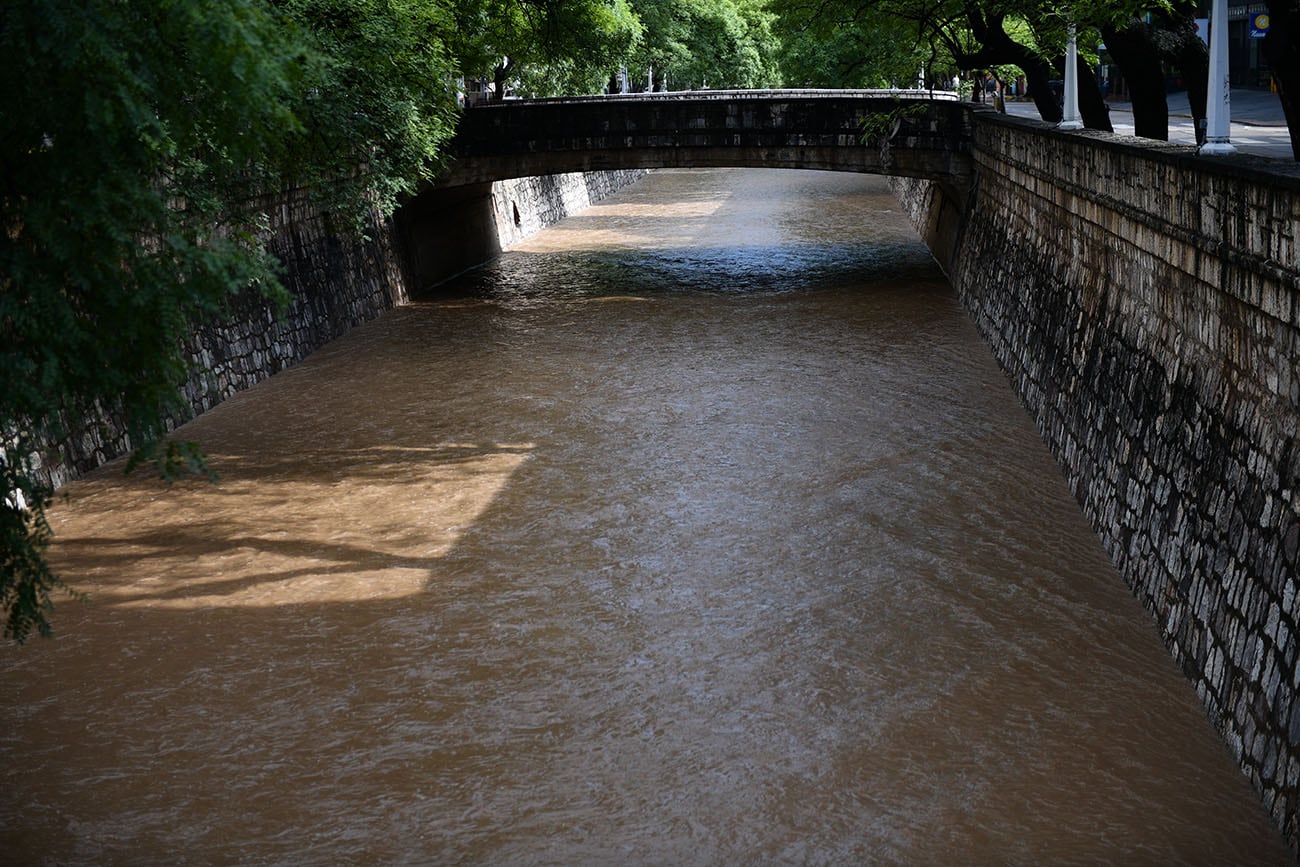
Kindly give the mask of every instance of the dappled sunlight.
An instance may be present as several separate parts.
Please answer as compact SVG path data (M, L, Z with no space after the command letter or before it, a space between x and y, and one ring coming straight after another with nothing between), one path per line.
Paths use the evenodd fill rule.
M590 235L599 239L602 247L609 248L638 249L658 247L654 233L655 228L627 223L622 225L606 224L599 228L589 230ZM567 247L553 244L549 240L537 241L535 236L510 246L511 251L538 253L554 252L567 249ZM681 228L682 224L679 220L676 227ZM584 230L584 238L589 233ZM569 220L576 219L570 216Z
M56 569L100 604L117 607L179 609L270 606L402 598L420 592L430 580L430 571L490 504L532 452L532 444L448 444L424 448L382 446L281 457L214 455L211 462L223 480L217 485L195 480L169 486L148 478L101 478L71 486L68 507L52 513L57 537L53 552Z
M585 212L585 216L614 219L621 218L649 218L660 220L676 217L705 217L714 215L724 206L725 200L716 200L675 202L667 206L662 206L651 203L641 203L622 201L609 204L596 204Z
M692 244L694 239L707 232L711 222L727 205L734 194L730 191L714 191L702 196L684 195L681 199L666 203L642 198L643 194L634 186L613 199L596 204L544 232L523 240L511 246L512 250L539 253L573 249L572 234L581 234L583 247L594 248L660 249ZM660 175L666 177L683 174L674 170L661 170Z

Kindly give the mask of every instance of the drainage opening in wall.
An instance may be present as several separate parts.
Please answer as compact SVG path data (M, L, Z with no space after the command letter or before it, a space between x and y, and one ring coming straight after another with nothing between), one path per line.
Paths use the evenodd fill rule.
M512 202L513 217L514 223L517 227L521 227L522 222L520 213L516 203Z

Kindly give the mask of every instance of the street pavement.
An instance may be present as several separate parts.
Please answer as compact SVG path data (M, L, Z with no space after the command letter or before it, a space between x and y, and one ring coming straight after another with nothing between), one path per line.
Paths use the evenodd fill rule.
M1230 96L1230 141L1240 154L1295 162L1279 96L1266 90L1232 89ZM1183 91L1168 95L1170 143L1195 145L1195 133L1187 93ZM1134 132L1132 106L1129 102L1110 101L1110 118L1116 134L1132 136ZM1038 118L1038 113L1032 101L1008 101L1006 113L1020 116Z

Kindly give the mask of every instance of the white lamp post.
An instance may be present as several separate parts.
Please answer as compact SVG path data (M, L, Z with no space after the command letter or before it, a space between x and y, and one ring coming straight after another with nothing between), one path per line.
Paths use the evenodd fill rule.
M1235 153L1236 149L1230 142L1230 95L1228 61L1228 43L1227 0L1213 0L1210 27L1210 49L1207 103L1207 137L1199 152L1208 155L1226 155Z
M1072 23L1069 27L1065 69L1063 119L1058 128L1064 130L1078 130L1084 127L1078 105L1078 84L1076 30Z

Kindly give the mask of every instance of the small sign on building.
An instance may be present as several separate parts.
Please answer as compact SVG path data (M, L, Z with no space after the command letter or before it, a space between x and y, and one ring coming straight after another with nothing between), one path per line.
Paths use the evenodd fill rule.
M1266 13L1258 13L1251 16L1250 21L1250 38L1262 38L1266 36L1268 32L1270 24L1270 16Z

